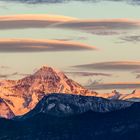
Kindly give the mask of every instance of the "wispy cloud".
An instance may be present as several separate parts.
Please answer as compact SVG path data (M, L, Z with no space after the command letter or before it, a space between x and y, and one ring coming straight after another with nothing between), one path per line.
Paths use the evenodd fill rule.
M8 74L0 74L0 78L3 79L12 78L10 77L17 76L26 76L30 74L26 74L15 72L14 73Z
M41 40L25 39L1 39L0 42L0 52L37 52L54 51L72 51L89 50L95 50L97 49L93 46L92 46L85 44L75 42L67 41L50 40Z
M93 83L89 85L86 86L90 89L99 90L117 89L140 89L140 82L138 82L134 83L136 82L129 83L126 82L122 83Z
M78 19L76 20L70 21L61 23L56 25L57 29L59 26L59 28L70 29L79 30L87 32L98 35L104 35L123 34L121 33L125 32L129 30L138 29L140 28L140 20L121 19L110 19L96 20L98 19L94 20L93 19L89 20L84 20Z
M1 1L7 1L18 2L22 2L30 4L46 3L61 3L74 1L87 2L91 2L95 3L104 1L108 1L121 2L125 2L129 4L139 5L140 3L140 1L138 0L0 0Z
M132 70L132 75L133 73L136 77L136 79L139 79L140 77L140 69L137 70L133 71Z
M39 15L35 14L37 15L29 14L25 15L21 14L23 15L18 15L0 16L0 28L1 30L8 29L16 29L33 28L43 28L50 27L55 25L56 27L56 24L61 23L72 20L75 20L75 18L63 16L55 15L49 15L45 14L41 15L41 14Z
M2 65L1 64L0 69L5 69L3 70L7 69L10 69L10 67L8 66Z
M80 76L88 77L91 76L103 76L108 77L112 76L112 74L104 73L100 73L86 72L82 72L78 71L80 72L64 72L69 75Z
M139 73L136 77L137 79L140 78L140 74Z
M98 19L92 20L94 19L80 19L69 17L54 15L12 15L8 16L0 16L0 28L1 30L10 29L15 29L34 28L57 28L64 29L77 30L86 32L98 35L112 35L121 34L134 29L140 29L140 20L122 19Z
M126 42L139 43L140 43L140 35L133 35L129 36L126 36L120 37L120 39Z
M111 70L115 71L119 70L123 71L132 70L136 70L140 69L140 61L108 61L110 62L105 62L93 63L89 64L77 65L73 67L87 70L94 70L92 69L101 70L109 70L113 71Z
M80 40L87 40L88 38L89 37L79 36L79 38L76 34L76 36L70 36L62 38L57 38L54 40L67 41Z
M4 78L4 79L9 77L9 75L5 74L0 74L0 78Z
M136 73L136 74L140 73L140 69L134 71L131 73Z

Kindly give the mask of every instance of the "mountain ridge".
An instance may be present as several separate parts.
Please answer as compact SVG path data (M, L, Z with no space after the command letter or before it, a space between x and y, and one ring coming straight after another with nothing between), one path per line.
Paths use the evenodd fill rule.
M78 94L85 95L86 95L90 93L94 95L96 95L97 94L93 91L90 91L82 86L76 82L68 78L64 73L47 66L43 66L33 74L25 77L19 80L13 81L15 80L11 80L1 81L0 84L0 97L3 99L11 101L6 103L11 107L11 109L14 113L16 115L22 115L26 113L35 107L38 102L47 94L56 93L62 93L73 94L80 95Z
M40 113L42 113L48 115L59 117L63 117L75 115L82 114L89 111L101 113L106 113L123 109L131 107L134 103L133 102L117 100L110 100L102 98L91 96L86 96L71 94L67 94L53 93L43 97L43 99L39 101L35 108L28 113L18 118L23 119L24 119L32 117Z
M59 117L47 114L48 113L38 112L38 113L28 117L11 120L0 119L1 128L0 131L0 139L24 139L28 140L32 139L36 140L41 139L47 139L51 140L55 139L60 140L73 140L71 139L78 140L92 139L97 140L104 140L104 137L105 138L109 140L115 139L113 140L122 140L126 139L129 140L136 139L134 140L139 140L140 136L139 132L140 130L140 103L131 103L133 104L129 107L114 111L104 113L98 112L89 111L67 117ZM51 95L46 95L49 96L61 96L57 94L49 94ZM60 95L65 97L64 93ZM77 97L80 98L78 96L74 95L72 95ZM108 99L104 99L102 100L106 100ZM97 97L94 98L98 99ZM123 102L125 101L120 101Z
M25 114L34 108L41 99L45 96L49 94L56 93L56 94L60 93L67 94L71 94L87 96L92 96L104 98L111 100L126 100L135 102L135 101L139 102L140 100L140 92L136 90L134 93L124 95L120 93L115 90L111 93L104 93L104 94L89 90L79 84L71 79L70 79L62 72L58 70L53 69L53 68L46 65L37 70L34 74L32 74L27 76L21 79L17 80L6 80L0 81L0 98L2 98L16 116Z

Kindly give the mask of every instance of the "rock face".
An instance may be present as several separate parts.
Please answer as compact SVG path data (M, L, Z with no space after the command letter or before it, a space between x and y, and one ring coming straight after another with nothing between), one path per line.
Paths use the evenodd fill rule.
M52 93L70 93L81 94L85 94L88 90L80 85L74 81L70 79L62 72L57 71L50 67L44 66L42 68L37 71L37 72L30 76L26 77L22 79L17 82L17 88L25 90L27 92L44 92L45 94Z
M129 107L133 104L132 102L122 101L116 100L118 101L112 100L110 100L97 97L92 97L77 95L65 94L67 95L61 94L49 94L51 95L46 95L37 105L34 109L22 117L23 118L29 118L34 116L40 113L44 113L48 115L57 116L68 116L72 115L81 114L90 111L101 113L104 113L119 110L124 109Z
M0 117L10 119L14 117L15 116L11 109L10 108L3 99L0 98Z

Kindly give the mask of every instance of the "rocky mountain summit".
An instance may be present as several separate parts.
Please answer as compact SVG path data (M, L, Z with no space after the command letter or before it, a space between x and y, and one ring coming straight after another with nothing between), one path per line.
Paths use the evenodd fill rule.
M45 95L53 93L75 94L77 95L81 94L82 95L87 95L89 94L96 95L96 92L90 91L82 86L76 82L68 78L64 73L47 66L44 66L41 68L33 74L26 77L22 79L14 81L15 80L8 80L0 81L0 97L6 101L6 102L14 113L16 115L22 115L26 113L35 107L35 106Z

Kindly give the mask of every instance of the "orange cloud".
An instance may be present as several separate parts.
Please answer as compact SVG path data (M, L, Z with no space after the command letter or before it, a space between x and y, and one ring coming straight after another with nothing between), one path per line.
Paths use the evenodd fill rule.
M47 20L55 21L59 21L63 22L77 19L75 18L65 16L55 15L40 14L23 14L21 15L12 15L0 16L0 21L9 21L24 20L34 20L38 21L36 20L49 21Z
M39 40L31 39L0 39L0 52L37 52L54 51L69 51L91 50L95 50L97 49L93 46L76 42L68 41L52 40L45 40L37 39Z
M98 70L112 70L110 71L114 70L112 71L119 70L126 70L124 71L129 70L135 70L140 69L140 61L109 61L105 62L101 62L88 64L78 65L73 67L78 68L89 70L97 69Z
M140 89L140 82L117 82L113 83L102 83L94 84L94 83L87 86L89 89L100 90L116 89Z
M108 77L112 76L112 74L106 73L99 73L89 72L78 71L74 72L64 72L69 75L80 76L88 77L91 76L103 76Z
M124 19L101 19L103 20L95 19L81 19L70 17L61 16L55 15L45 15L39 14L41 15L16 15L4 16L0 16L0 29L14 29L33 28L56 28L67 29L78 30L88 32L93 34L104 35L108 35L121 33L123 31L140 28L140 20Z
M14 29L31 28L44 28L52 26L56 24L65 22L67 21L76 20L76 18L69 17L63 16L54 15L50 15L44 14L46 15L39 14L41 15L34 14L36 15L30 14L25 15L27 14L23 15L14 15L4 16L0 16L0 29Z

